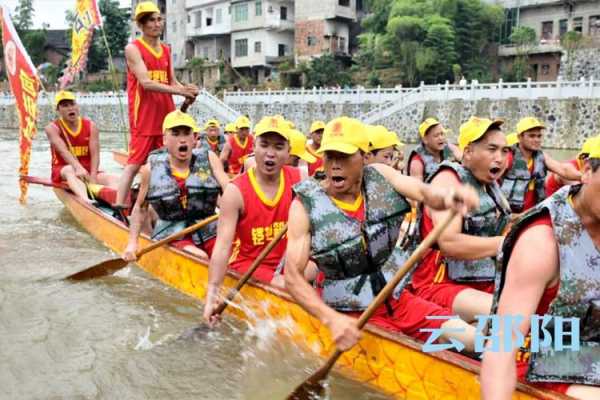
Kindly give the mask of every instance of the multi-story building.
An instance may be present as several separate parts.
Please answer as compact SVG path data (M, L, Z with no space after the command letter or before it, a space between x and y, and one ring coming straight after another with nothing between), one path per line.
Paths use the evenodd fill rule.
M302 61L328 53L340 56L350 56L355 45L353 42L356 36L363 10L362 0L296 0L295 42L295 55L297 61Z
M501 44L498 51L499 56L505 60L505 64L510 62L518 53L518 48L509 43L509 37L514 27L519 26L527 26L536 31L536 44L527 49L529 64L532 71L532 79L542 81L555 80L559 74L564 49L561 43L561 37L568 31L576 31L583 34L589 46L597 46L600 41L600 0L497 0L494 2L505 8L506 20L501 32Z
M256 82L261 82L268 78L275 66L287 57L293 56L294 46L294 2L290 0L231 0L231 65L241 73L249 77Z
M231 27L230 4L230 0L186 0L186 11L188 16L187 23L187 58L195 57L204 59L212 63L222 60L230 60L230 45Z

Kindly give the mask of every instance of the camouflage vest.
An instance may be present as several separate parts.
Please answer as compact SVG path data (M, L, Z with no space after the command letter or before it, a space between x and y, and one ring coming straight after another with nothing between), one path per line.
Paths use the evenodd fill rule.
M455 162L443 161L428 180L429 183L441 170L450 169L457 173L462 183L470 185L476 190L480 200L480 209L468 213L463 219L462 233L473 236L488 237L498 236L510 220L510 211L502 206L502 194L497 183L482 185L472 174L468 169ZM478 282L493 281L495 276L495 257L490 257L474 260L461 260L445 257L444 261L448 269L449 278L458 282Z
M512 147L513 157L512 167L506 173L502 180L501 188L508 200L513 212L518 213L522 211L524 204L524 199L528 186L531 181L535 181L535 190L538 203L546 198L545 190L544 186L546 174L546 169L543 152L538 151L533 154L533 172L530 174L527 164L527 160L524 159L518 143Z
M554 351L552 346L540 349L538 353L531 353L527 378L530 382L561 382L600 385L600 268L600 253L569 201L569 196L577 192L582 186L568 186L562 188L549 198L527 212L511 230L505 241L498 260L499 273L496 284L495 308L504 283L506 269L511 251L522 228L533 218L545 212L549 212L551 218L554 235L558 245L559 255L560 281L558 294L550 305L547 315L580 318L580 351ZM553 331L552 327L546 329Z
M224 135L220 134L218 137L217 145L217 149L214 151L218 156L221 153L226 142ZM200 148L204 147L212 151L212 149L210 145L206 136L205 135L200 138Z
M360 311L365 309L401 264L405 253L396 247L400 225L406 213L410 211L410 207L405 198L398 194L379 172L372 167L366 166L364 170L362 189L366 216L364 224L348 216L336 206L317 181L311 178L296 185L294 190L307 211L310 221L312 258L325 276L322 295L325 302L332 307L341 311Z
M419 155L424 164L424 181L428 179L437 169L439 164L435 159L432 154L427 151L422 142L416 147L416 148L412 150L409 156L408 161L406 165L406 174L410 176L410 166L412 158L417 154ZM453 154L448 146L445 146L441 153L441 162L446 160L453 161Z
M147 199L159 216L153 235L153 239L161 239L215 213L217 198L220 192L219 184L213 175L209 164L207 148L193 149L190 173L185 183L187 191L187 206L184 208L180 200L180 189L172 175L167 152L160 152L150 155L148 160L151 170ZM216 235L216 221L208 227L196 232L192 237L198 245Z

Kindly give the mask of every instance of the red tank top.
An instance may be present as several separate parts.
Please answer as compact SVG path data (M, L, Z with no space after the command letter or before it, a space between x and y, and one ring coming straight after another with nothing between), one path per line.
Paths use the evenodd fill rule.
M164 119L167 114L175 109L175 106L171 94L145 90L139 82L131 70L127 70L127 86L129 119L131 134L139 136L155 136L162 135L162 124ZM151 80L168 85L174 81L171 75L171 59L169 47L161 43L161 51L158 53L140 38L135 40L133 44L138 48Z
M324 170L323 169L323 160L322 155L317 154L310 145L307 144L306 147L307 151L311 154L316 158L316 161L312 163L308 163L308 172L309 176L314 176L316 172Z
M558 182L554 173L550 173L546 181L545 188L547 196L550 196L555 192L561 188L563 184ZM582 167L578 159L573 159L566 162L575 167L578 171L582 171Z
M91 133L91 121L84 118L80 118L78 131L73 132L61 119L53 121L60 131L60 137L65 143L70 152L75 156L83 167L90 173L91 167L91 158L89 144ZM59 169L68 164L58 152L51 146L52 166L53 169Z
M244 210L238 221L237 228L237 236L230 262L230 269L246 269L250 264L284 226L288 220L289 209L293 198L292 186L301 180L299 170L292 167L284 166L280 174L280 185L274 200L268 200L258 185L254 173L254 168L236 178L232 182L240 190L244 203ZM274 272L285 252L287 241L285 236L262 262L261 267L270 269Z
M239 141L237 134L232 134L227 139L231 148L231 151L228 160L228 165L229 173L234 174L238 174L242 167L247 156L252 153L253 149L254 142L254 138L252 135L248 135L243 143Z

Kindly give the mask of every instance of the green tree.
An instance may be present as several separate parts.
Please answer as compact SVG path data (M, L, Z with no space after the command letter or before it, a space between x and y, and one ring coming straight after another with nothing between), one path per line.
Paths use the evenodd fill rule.
M516 47L516 56L512 68L512 78L516 81L523 81L528 77L529 73L528 53L537 40L535 30L532 28L524 26L514 27L509 39Z
M34 15L33 0L20 0L15 10L15 14L12 19L16 30L24 46L35 65L39 65L45 61L45 55L44 51L47 38L46 25L41 28L43 29L33 29L33 17Z
M351 79L348 73L344 71L341 63L337 61L333 55L329 54L326 54L318 58L313 59L305 70L305 86L310 87L316 87L333 86L338 85L343 87L352 84Z
M580 32L574 31L567 31L561 38L561 45L564 49L566 54L567 59L566 66L566 72L565 76L567 80L571 80L575 79L573 72L573 68L575 59L575 53L585 45L585 41L583 36Z
M19 2L15 9L15 14L12 18L13 24L18 33L20 37L27 31L31 30L33 23L34 8L33 7L33 0L19 0Z

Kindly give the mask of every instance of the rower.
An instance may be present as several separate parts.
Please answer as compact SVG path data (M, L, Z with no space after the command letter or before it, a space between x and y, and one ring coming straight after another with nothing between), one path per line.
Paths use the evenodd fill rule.
M363 124L356 119L341 117L331 121L326 125L319 153L323 154L326 178L320 182L313 179L306 180L294 187L296 197L292 203L289 217L288 244L284 277L286 288L300 305L329 328L338 348L344 350L354 345L360 337L354 317L367 308L377 294L408 257L409 253L396 245L400 223L410 208L407 197L423 202L436 209L457 208L464 209L476 206L478 198L470 188L460 187L454 192L433 188L386 165L376 164L363 167L364 156L369 151L369 141ZM460 320L426 320L425 316L450 316L449 310L419 298L408 292L399 285L394 296L388 299L369 321L387 330L400 331L424 341L428 336L420 328L460 327L463 336L460 340L471 349L474 338L474 328ZM317 284L320 295L305 279L304 272L310 259L314 261L324 277Z
M581 150L575 159L568 160L566 162L574 166L577 170L581 172L589 155L590 151L593 146L595 141L600 139L596 136L594 137L588 138L585 140ZM578 182L566 181L559 176L554 173L550 172L546 179L545 185L546 195L550 196L564 185L572 184L576 184Z
M157 213L158 219L152 234L152 239L159 240L215 214L218 196L229 180L216 154L206 147L194 148L196 123L190 115L177 110L166 115L163 124L165 151L157 150L150 155L147 162L140 170L141 178L139 192L132 212L129 241L122 258L127 261L135 261L139 234L148 216L148 204ZM189 252L207 261L211 253L216 233L216 222L190 235L170 243L175 247Z
M454 162L444 161L431 174L428 180L432 186L442 188L455 188L468 184L477 191L480 201L480 207L463 216L455 219L441 235L437 241L436 249L425 256L413 275L410 287L414 294L427 300L448 308L468 323L474 322L476 316L489 314L492 302L495 272L495 255L503 240L502 231L510 220L510 210L496 181L503 172L509 150L505 137L500 128L504 121L472 117L461 126L458 141L463 154L462 165ZM423 207L420 225L421 237L426 237L433 228L447 217L448 211L435 211L428 207Z
M368 126L367 133L369 141L369 151L365 157L366 164L381 163L392 167L395 161L394 157L398 147L402 145L396 134L387 130L384 126L379 125L377 126Z
M501 188L508 200L515 217L542 201L546 196L544 187L546 175L548 171L554 172L562 178L573 181L579 181L581 174L573 165L558 162L541 150L544 126L539 120L533 117L526 117L519 121L516 128L519 141L511 149L508 159L508 165L506 171L501 179Z
M220 133L220 125L218 120L214 119L209 119L204 126L205 135L201 136L199 141L198 146L207 146L218 156L219 156L224 147L226 140L224 135Z
M239 174L247 156L253 152L254 144L254 138L250 133L250 120L245 116L239 116L235 122L236 132L228 136L225 144L221 152L220 157L221 161L226 167L227 172L231 175L235 175Z
M407 174L423 181L426 181L430 174L435 171L439 163L445 160L460 159L460 152L454 145L448 144L445 136L446 131L441 123L436 118L427 118L419 125L419 129L420 142L417 146L409 155L407 163Z
M127 91L129 110L129 124L130 132L129 157L119 183L116 203L121 209L126 206L125 201L134 177L145 162L150 152L163 146L163 138L162 125L166 115L176 108L171 95L181 95L193 101L199 91L197 86L190 84L184 86L176 80L169 47L161 42L160 38L163 32L164 20L156 4L150 1L142 1L136 5L134 18L138 28L142 31L142 36L126 46L125 55L127 62Z
M289 209L292 199L292 186L301 180L299 169L285 165L289 158L288 125L283 119L272 117L264 117L255 127L256 141L255 152L256 166L235 178L227 187L221 199L217 239L210 262L207 296L204 317L212 323L211 315L219 300L218 293L226 273L229 259L229 269L244 274L260 253L287 223ZM283 256L286 248L285 237L273 249L254 273L253 278L265 282L271 282L279 262Z
M315 162L309 163L309 176L314 177L319 180L324 178L323 165L322 154L321 156L318 152L319 147L320 149L322 137L325 126L325 122L318 120L312 122L310 128L310 132L311 142L306 144L306 148L309 153L315 158Z
M235 124L234 122L230 122L225 125L224 132L225 137L227 138L236 132Z
M600 284L600 190L600 144L596 142L584 167L580 185L562 187L550 197L534 207L513 226L504 241L498 266L500 273L496 290L499 297L497 312L500 318L507 315L523 317L522 322L513 328L528 337L532 315L551 315L556 322L556 317L579 318L579 349L568 348L556 351L557 337L551 338L538 352L532 352L528 338L522 348L506 349L502 343L497 352L485 351L481 373L483 399L510 399L519 379L536 386L560 392L579 399L600 399L600 393ZM515 336L514 331L505 332L502 324L498 333L500 338L509 335ZM559 332L556 326L543 328L545 332ZM566 326L564 332L574 332L575 326ZM539 331L540 343L547 333ZM571 343L570 337L564 344Z
M59 118L46 126L45 131L51 146L51 180L55 183L66 182L70 189L74 193L81 199L87 202L93 202L88 196L88 183L97 184L116 188L119 177L99 171L100 151L99 132L95 123L89 119L80 117L80 109L73 92L65 91L59 91L55 97L55 106Z

